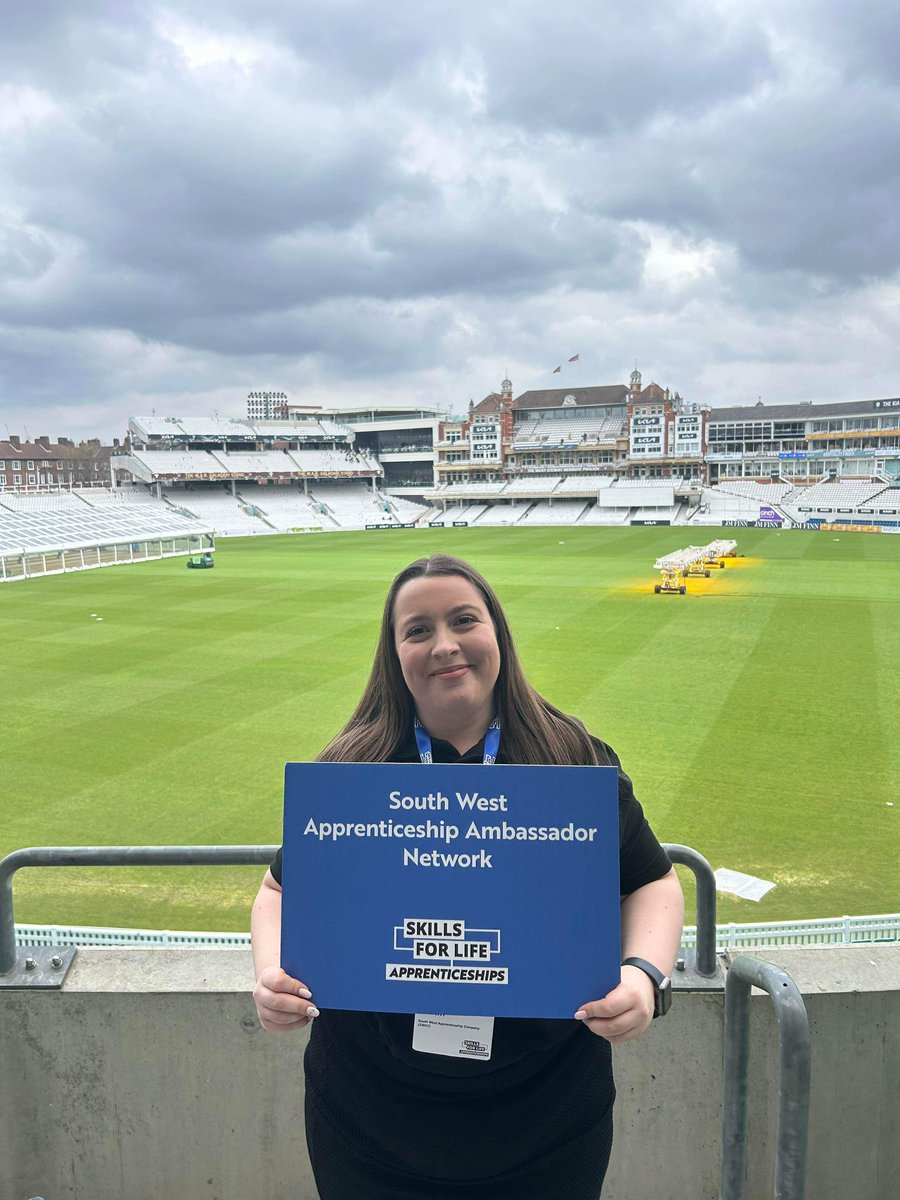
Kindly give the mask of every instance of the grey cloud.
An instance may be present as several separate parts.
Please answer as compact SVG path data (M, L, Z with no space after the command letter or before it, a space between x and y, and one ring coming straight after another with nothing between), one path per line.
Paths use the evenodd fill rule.
M725 23L712 5L687 5L668 8L646 0L642 3L609 4L598 7L568 3L532 8L530 21L512 21L497 30L485 52L490 114L531 128L559 130L579 136L598 137L623 129L633 130L659 114L697 115L711 106L752 92L771 72L773 66L767 38L760 30L748 25Z
M500 379L468 380L468 363L500 358L496 369L539 363L548 345L596 323L597 343L660 360L646 369L689 392L691 371L709 376L716 360L736 364L742 336L773 377L803 341L815 358L816 325L875 278L894 282L900 263L896 25L884 5L841 6L836 0L745 7L687 0L681 4L499 1L377 6L366 0L224 0L215 6L189 0L174 9L126 4L36 2L11 8L0 49L4 79L47 90L59 107L0 143L0 348L3 388L43 405L54 395L202 394L258 365L340 390L342 380L366 380L405 399L407 383L431 371L477 395ZM644 284L645 224L686 243L733 246L693 282L666 288ZM215 61L194 70L157 24L163 12L216 35L255 40L263 55L254 66ZM143 380L154 357L192 366ZM105 342L134 337L136 368ZM728 313L723 330L708 314Z

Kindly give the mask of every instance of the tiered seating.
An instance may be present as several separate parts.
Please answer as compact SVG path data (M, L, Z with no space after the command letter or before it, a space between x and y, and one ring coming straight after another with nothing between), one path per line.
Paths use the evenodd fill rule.
M321 502L327 506L338 525L344 528L361 528L367 524L388 523L396 523L392 515L384 510L383 502L374 497L370 486L362 482L332 482L319 479L311 490L315 500Z
M249 423L240 419L225 419L214 417L212 418L179 418L173 419L169 427L190 437L214 437L219 438L236 437L247 437L250 428Z
M142 484L133 487L129 485L118 488L87 488L75 490L72 494L76 496L80 502L95 508L102 508L119 505L125 503L132 505L139 504L161 504L154 492L149 489L147 485Z
M428 489L431 494L438 493L443 496L465 499L470 496L492 495L502 493L507 485L505 481L486 481L481 483L450 482L439 485L437 489Z
M271 532L270 527L263 521L246 513L238 499L222 490L172 486L165 489L163 495L168 502L191 513L204 522L206 528L212 528L217 535L235 535Z
M577 522L578 518L587 507L588 502L584 500L555 500L551 501L540 501L527 511L519 523L523 525L571 525Z
M795 495L792 499L796 504L816 508L855 508L861 505L867 505L870 499L884 489L881 482L843 480L818 483L805 489L802 494Z
M525 505L513 505L504 502L500 502L483 509L481 514L477 519L477 525L482 526L504 526L516 524L522 517L527 509Z
M755 521L760 514L760 505L768 503L766 500L752 499L748 496L741 496L736 492L723 492L717 487L704 487L701 493L701 512L706 512L711 516L729 516L741 521Z
M685 481L682 477L670 476L672 477L650 478L620 478L612 485L630 488L638 487L643 488L677 488L683 485Z
M457 521L465 521L470 524L477 520L481 514L486 511L487 506L483 504L471 504L473 505L448 506L445 511L438 513L435 519L442 520L447 524Z
M400 521L404 524L419 521L427 511L421 504L417 504L404 498L394 496L389 499Z
M47 509L39 511L13 510L5 505L6 496L0 507L0 553L35 551L109 543L196 535L210 530L210 524L184 517L164 504L119 505L96 509L80 503L77 511L66 504L55 510Z
M574 492L593 491L608 487L612 484L613 480L610 475L585 474L564 477L554 494L562 494Z
M662 507L642 507L635 510L634 519L641 520L663 520L674 521L678 513L681 506L679 503L672 506Z
M540 419L524 422L514 430L513 448L518 450L547 446L589 444L613 440L624 433L625 418L621 416L599 416L574 413L563 418Z
M317 449L319 450L293 450L284 453L296 464L294 469L309 475L316 475L328 473L354 475L363 472L380 472L380 467L375 459L360 451Z
M259 509L267 523L281 530L290 530L300 528L321 528L326 525L312 501L295 486L244 484L240 486L240 496L244 503Z
M228 474L227 469L210 453L203 451L164 451L134 450L131 455L154 475L172 477L191 475L213 478L226 478Z
M230 475L259 475L296 474L297 468L293 458L283 451L266 451L262 452L214 452L214 457L225 467Z
M76 496L68 492L36 493L23 493L3 492L0 496L0 503L12 511L23 512L63 512L68 511L77 513L83 511L84 507L80 499Z
M786 482L764 484L751 480L730 480L726 479L719 482L716 486L717 490L728 494L742 496L764 504L779 504L793 489L793 485Z
M622 525L629 519L630 508L621 509L602 507L592 504L579 519L577 524L586 525Z
M503 497L523 495L535 496L554 492L561 481L562 477L558 475L552 476L540 476L514 479L509 482L503 492Z

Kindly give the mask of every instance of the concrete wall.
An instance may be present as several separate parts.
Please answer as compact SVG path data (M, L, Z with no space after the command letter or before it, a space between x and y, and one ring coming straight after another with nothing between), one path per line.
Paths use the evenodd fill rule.
M252 1002L249 952L245 948L81 949L62 992L0 991L0 1198L62 1200L314 1200L301 1115L303 1033L273 1038L258 1027ZM789 970L804 994L813 1030L813 1080L807 1196L819 1200L895 1200L900 1178L900 1124L897 1101L900 1078L900 946L774 950L761 955ZM616 1142L603 1200L715 1200L718 1194L722 1086L723 996L678 994L671 1012L636 1043L616 1049ZM747 1200L763 1200L773 1195L774 1132L777 1107L777 1035L769 998L760 993L751 1000L752 1064L759 1077L752 1088Z

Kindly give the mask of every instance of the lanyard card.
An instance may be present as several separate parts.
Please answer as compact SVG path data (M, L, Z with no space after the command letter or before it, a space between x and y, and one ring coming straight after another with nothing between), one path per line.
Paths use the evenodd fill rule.
M282 966L310 986L318 1007L368 1011L521 1017L569 1018L580 1004L605 996L620 980L618 775L612 767L577 767L313 763L286 766L283 866Z

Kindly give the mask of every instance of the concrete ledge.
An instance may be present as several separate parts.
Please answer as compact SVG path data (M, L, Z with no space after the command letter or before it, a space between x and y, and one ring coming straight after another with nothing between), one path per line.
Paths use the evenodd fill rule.
M0 1197L105 1200L315 1200L303 1129L302 1057L306 1034L273 1037L260 1030L250 995L252 976L249 950L244 947L82 948L61 992L0 991ZM900 1175L900 1122L896 1095L900 1068L900 945L775 949L758 953L791 973L807 1002L813 1037L813 1086L807 1195L818 1200L894 1200ZM638 1042L616 1049L616 1142L603 1200L714 1200L718 1195L722 1084L723 998L720 992L678 995L673 1010ZM755 992L751 1003L752 1067L748 1200L771 1198L777 1094L777 1033L769 997Z

